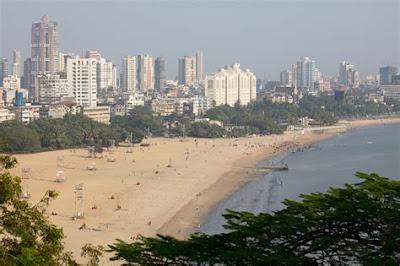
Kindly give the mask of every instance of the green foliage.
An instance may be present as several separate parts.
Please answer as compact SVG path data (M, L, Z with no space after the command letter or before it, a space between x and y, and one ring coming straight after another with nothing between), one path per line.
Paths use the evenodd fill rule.
M64 118L60 119L41 118L27 125L20 124L15 122L11 123L5 123L0 125L0 144L4 142L4 145L0 145L0 151L5 152L35 152L44 150L61 149L73 147L80 147L88 145L94 145L99 148L103 146L107 145L109 139L113 139L118 143L126 138L127 133L118 127L114 127L99 123L83 115L79 114L75 115L71 114L67 114ZM139 137L135 140L140 142L142 138Z
M234 136L243 136L244 133L249 134L267 134L274 133L276 134L283 133L284 128L280 124L296 124L301 117L308 117L315 120L319 125L331 125L337 122L338 118L345 118L349 117L353 118L387 114L391 111L400 110L400 104L394 102L392 108L386 105L372 102L366 102L362 99L351 102L339 101L335 101L333 97L329 96L304 96L298 105L286 103L275 103L265 100L258 101L242 107L238 106L233 107L227 106L219 106L207 111L206 115L209 119L222 121L226 125L242 126L241 132L235 132L231 134Z
M40 139L40 135L34 130L22 124L14 122L6 123L0 124L0 138L8 145L2 145L2 152L9 152L24 151L31 152L39 150L41 147Z
M12 167L17 161L10 157L1 157L2 169L0 173L0 265L59 265L65 263L71 265L74 263L69 254L64 252L63 247L62 240L64 236L62 230L47 221L44 212L50 201L57 197L57 193L53 191L48 191L38 203L32 206L27 201L20 199L21 189L21 183L20 178L12 175L3 169Z
M369 265L378 263L397 266L400 262L400 181L387 179L376 174L357 173L356 176L364 181L358 185L347 185L342 188L331 188L325 193L316 193L301 195L302 201L284 200L285 208L272 214L266 213L255 214L244 212L228 211L224 216L227 221L225 227L229 232L210 236L200 233L192 234L188 240L180 240L167 236L159 236L152 238L142 237L132 243L127 243L120 240L109 246L114 255L113 260L123 260L127 263L142 265L166 264L195 265L276 265L364 264Z
M237 135L242 136L248 134L270 134L272 133L279 134L283 133L283 129L279 124L282 122L287 122L291 117L293 105L287 104L277 104L267 101L259 101L251 104L245 107L235 106L236 107L224 106L219 106L207 111L206 116L211 119L221 121L226 125L237 126L242 126L241 131L236 130L233 132L233 136Z
M188 135L192 137L207 138L219 138L223 137L226 133L223 127L221 127L215 124L211 124L207 122L195 122L190 125L190 129L189 130Z
M345 118L349 117L353 118L387 114L391 111L389 106L383 104L371 102L367 102L362 99L357 99L351 102L341 101L335 101L333 97L325 96L316 97L314 96L307 96L301 99L299 107L300 111L303 116L307 116L315 119L324 123L330 124L335 122L337 118Z
M158 116L154 115L151 109L147 107L138 106L133 108L128 115L124 117L120 116L114 117L111 122L112 127L118 127L123 129L128 132L132 132L135 140L143 138L145 134L150 133L155 136L162 136L166 129L163 124L163 120Z
M89 266L95 266L99 265L100 259L101 255L102 256L104 249L104 247L100 245L96 246L94 246L91 244L87 244L82 247L81 257L88 258L88 260L89 260L87 264Z

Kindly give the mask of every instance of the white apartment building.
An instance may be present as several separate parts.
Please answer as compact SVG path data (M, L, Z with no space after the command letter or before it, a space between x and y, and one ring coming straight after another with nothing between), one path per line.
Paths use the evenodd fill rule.
M72 59L67 59L67 75L68 83L75 97L76 104L79 106L86 106L95 107L97 104L97 60L93 58L76 58Z
M65 53L59 52L58 57L58 68L60 72L65 72L67 71L66 67L67 63L67 60L70 59L76 58L76 56L72 53Z
M127 93L132 94L137 91L137 61L136 57L132 56L128 56L124 58L123 57L122 66L122 78L121 83L122 91Z
M154 89L154 58L148 55L140 55L138 56L137 57L137 66L138 80L138 84L139 90L143 92L148 90L150 89Z
M193 114L197 117L202 115L206 113L206 111L212 108L212 104L210 99L207 97L195 97L191 99L192 103L192 110Z
M12 75L14 75L18 77L21 77L21 52L19 50L15 49L14 51L13 49L13 58L12 71Z
M221 105L227 105L234 106L237 102L241 105L246 105L256 99L256 77L249 69L243 70L240 68L240 64L232 64L234 65L222 68L213 74L206 77L205 90L205 95L213 101L214 101L216 106Z
M81 113L86 116L97 122L105 124L110 124L110 107L108 106L83 106L81 109Z
M9 75L3 78L3 88L13 90L17 90L21 88L20 83L20 78L16 75Z
M4 123L3 122L15 120L15 113L11 112L9 109L1 108L0 111L0 123Z
M110 88L116 89L117 85L117 71L116 66L110 61L105 60L107 59L101 58L97 62L97 87L98 91L102 91L106 90Z
M17 121L26 124L28 124L33 121L40 118L40 110L41 106L40 105L36 105L26 104L27 105L16 107L15 110L15 117Z
M37 76L37 81L36 83L38 87L36 89L39 93L39 103L43 105L49 105L58 104L66 97L73 97L72 89L69 84L68 80L64 77L62 77L58 74L43 74Z

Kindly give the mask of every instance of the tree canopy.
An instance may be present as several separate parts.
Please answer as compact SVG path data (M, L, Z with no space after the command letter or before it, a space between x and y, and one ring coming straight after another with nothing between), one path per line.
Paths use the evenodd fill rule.
M57 193L53 191L47 191L41 200L34 205L29 204L28 202L20 197L22 191L20 178L12 175L7 170L16 164L16 159L8 156L0 156L0 250L0 265L59 265L65 263L71 265L75 264L70 255L71 254L65 252L62 241L64 236L62 230L49 222L43 213L50 201L57 197Z
M276 212L255 214L229 210L224 215L228 232L214 235L199 233L192 234L187 240L179 240L172 237L159 235L153 238L142 237L131 244L120 240L109 246L114 255L113 260L123 260L128 264L149 265L162 265L169 264L192 265L268 265L287 264L291 265L348 264L383 264L392 265L400 263L400 181L387 179L376 174L356 173L362 182L356 185L348 184L341 188L331 188L325 193L314 193L301 196L302 201L284 200L285 208Z
M34 152L48 150L87 146L88 145L107 146L110 139L114 139L117 144L127 138L129 131L117 126L106 125L95 121L83 115L79 114L75 115L71 114L67 114L61 119L41 118L32 122L28 125L15 122L4 123L0 124L0 152ZM142 133L133 132L133 142L140 142L144 137Z

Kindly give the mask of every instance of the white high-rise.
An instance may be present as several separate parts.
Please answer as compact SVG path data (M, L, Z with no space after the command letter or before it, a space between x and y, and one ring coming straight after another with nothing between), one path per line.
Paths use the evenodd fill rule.
M303 57L297 62L296 69L296 86L300 88L304 88L313 89L315 84L319 79L320 73L316 65L316 62L308 57Z
M140 91L146 91L150 89L154 89L154 61L153 57L146 55L141 55L137 56L138 86Z
M109 89L111 89L115 90L117 86L117 71L116 67L112 62L107 60L103 58L100 58L100 60L97 60L97 90L100 91L105 91Z
M86 58L91 58L96 60L97 64L97 89L98 93L107 91L109 89L116 89L117 83L117 77L116 66L109 60L107 60L101 56L100 52L97 50L88 50L86 53Z
M344 61L339 64L339 84L350 87L355 87L353 88L359 87L360 80L359 79L359 74L357 70L355 70L354 65L351 64L347 62Z
M228 66L220 69L212 75L207 75L205 85L206 86L205 91L206 97L210 98L215 104L216 106L221 105L227 105L234 106L237 102L241 105L246 105L256 99L256 77L249 69L243 70L240 68L240 64L233 64L232 66Z
M93 58L76 58L72 59L67 59L67 77L69 86L74 94L77 105L82 106L95 107L97 104L97 60Z
M65 72L66 74L66 68L67 60L71 58L71 59L77 57L72 53L67 53L59 52L58 59L58 71L61 72Z
M12 75L14 75L18 77L21 77L21 52L19 50L15 49L14 51L13 49L13 60L12 71Z
M132 94L136 92L137 90L137 61L136 57L132 56L128 56L124 58L123 57L122 64L121 87L123 92L129 93Z

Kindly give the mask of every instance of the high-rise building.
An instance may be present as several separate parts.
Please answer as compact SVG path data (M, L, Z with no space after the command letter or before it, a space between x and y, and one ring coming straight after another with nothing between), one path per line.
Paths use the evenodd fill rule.
M383 67L380 68L380 84L383 85L391 85L392 83L392 77L398 73L398 68L394 66L388 66L390 65Z
M146 91L150 89L154 89L154 60L151 56L145 55L140 55L138 56L137 57L137 68L138 86L140 91Z
M292 86L292 72L288 70L284 70L280 72L280 82L282 86Z
M8 59L4 58L0 58L0 86L3 86L3 79L8 76L8 67L9 69L8 63Z
M400 85L400 75L395 75L393 76L392 77L392 85Z
M58 71L61 72L66 72L66 64L68 59L71 59L77 57L72 53L67 53L59 52L58 67Z
M179 84L189 85L187 86L193 85L196 81L196 72L197 74L196 65L196 57L194 56L185 56L183 57L178 59L178 78Z
M13 60L12 71L12 75L16 75L17 77L21 77L21 52L19 50L15 49L14 51L13 49Z
M195 56L196 56L196 80L199 81L204 80L204 60L203 53L202 51L198 51Z
M84 106L95 107L97 104L97 63L96 59L90 58L76 58L72 59L67 59L67 76L69 88L71 89L75 98L76 103L80 106Z
M164 89L166 77L165 66L165 61L163 57L157 57L155 61L154 69L155 83L155 89L159 91L161 91Z
M312 60L308 57L303 57L297 62L296 69L296 86L300 88L304 88L313 89L315 84L315 82L319 80L320 73L318 69L314 60Z
M292 64L291 69L291 85L292 87L296 87L297 89L297 64Z
M101 56L100 52L96 50L88 50L85 56L86 58L95 59L97 63L97 90L99 94L99 92L106 93L109 89L116 90L117 86L117 73L116 66L109 60L107 60Z
M239 64L234 64L231 66L223 68L211 75L207 75L205 85L206 86L205 91L206 97L210 98L215 104L216 106L221 105L227 105L234 106L237 102L241 105L246 105L256 99L256 77L249 69L243 70L241 69Z
M36 83L34 87L38 88L37 87L37 82L35 78L39 74L49 74L57 72L59 64L58 62L59 54L59 45L58 26L56 22L50 20L50 18L46 15L42 17L40 22L36 22L32 24L31 33L31 48L32 74L30 88L33 89L32 82ZM31 96L36 102L38 99L38 92L30 91Z
M355 88L359 87L360 82L359 78L359 74L357 70L355 70L354 65L351 64L347 62L344 61L339 64L339 77L338 81L340 85L343 85L351 88Z
M58 26L56 22L50 20L50 18L46 15L41 18L41 21L32 24L31 37L31 41L32 47L31 51L32 69L33 73L37 74L38 73L44 74L47 73L53 73L58 71L59 38L58 33Z
M122 59L122 65L121 82L120 80L122 91L124 92L132 94L136 92L137 90L137 62L136 57L132 56L128 56Z
M31 86L32 80L31 82L32 74L32 63L31 58L27 58L24 62L23 69L23 76L21 80L21 84L23 88L27 89L31 88Z
M103 58L100 58L100 60L97 60L97 90L100 91L106 91L109 89L115 90L117 86L117 70L115 65L110 61Z

